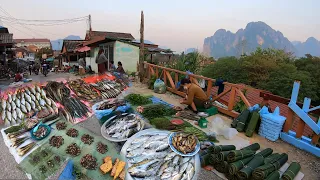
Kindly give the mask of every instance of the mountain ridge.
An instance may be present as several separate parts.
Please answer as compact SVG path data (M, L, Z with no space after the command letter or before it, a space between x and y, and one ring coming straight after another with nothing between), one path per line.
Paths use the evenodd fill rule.
M68 35L68 36L63 39L52 40L50 41L52 46L52 49L58 51L56 50L60 50L62 49L63 41L64 39L67 40L81 40L80 36L72 35Z

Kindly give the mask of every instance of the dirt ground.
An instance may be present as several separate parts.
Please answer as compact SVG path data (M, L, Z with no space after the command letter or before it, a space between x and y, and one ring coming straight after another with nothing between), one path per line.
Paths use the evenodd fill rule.
M299 149L281 140L278 140L275 142L270 141L256 134L251 138L247 137L242 133L238 133L237 137L238 136L247 140L253 143L258 142L262 149L269 148L273 148L274 152L283 153L287 153L289 157L288 163L294 162L299 162L301 166L301 172L304 173L304 179L309 180L316 180L320 179L320 158L317 157L305 151ZM180 97L168 92L165 94L155 94L144 85L137 83L133 85L133 90L142 94L151 94L158 97L171 104L175 105L179 105L179 101ZM211 172L203 172L206 170L202 170L201 174L198 179L208 179L207 175L214 174ZM227 123L231 123L232 119L227 117L223 118L224 121L230 121ZM220 179L219 176L215 178Z

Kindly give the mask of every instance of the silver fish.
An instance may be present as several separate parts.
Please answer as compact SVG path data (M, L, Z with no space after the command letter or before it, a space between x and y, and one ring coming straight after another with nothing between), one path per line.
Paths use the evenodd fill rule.
M171 173L169 172L165 173L164 172L161 176L161 179L167 179L171 177Z
M26 106L25 106L28 112L31 112L31 105L27 102L26 101Z
M156 148L164 144L168 144L166 142L160 141L149 141L145 144L144 148L151 149Z
M12 103L7 102L7 106L6 106L8 111L10 111L10 113L12 109L11 104Z
M50 98L51 102L51 106L53 109L57 108L57 106L55 102L51 99Z
M11 112L7 111L6 114L7 119L11 124L12 119L12 115Z
M156 152L159 152L165 150L169 148L169 144L165 143L167 144L163 144L156 148Z
M171 180L180 180L182 175L183 174L178 173L174 174L176 173L172 173L172 175Z
M172 173L174 171L174 167L166 167L168 168L164 169L164 173Z
M192 163L189 163L187 169L186 168L187 179L190 180L193 178L195 172L194 165L193 167Z
M45 106L46 102L42 99L41 100L40 98L39 103L41 106Z
M11 104L11 109L14 110L16 109L16 105L14 101L12 101Z
M143 151L144 153L145 149L143 147L141 148L139 148L129 152L126 157L130 158L135 157L142 154Z
M13 110L12 113L12 118L15 122L17 119L17 115L16 110Z
M160 167L159 171L158 171L157 175L160 176L164 173L164 170L168 168L169 162L170 161L165 161Z
M44 90L42 88L40 93L43 98L47 97L46 96L46 94Z
M6 101L7 100L3 99L1 101L1 106L3 110L6 109Z
M30 89L25 88L25 93L30 96L31 94L32 93L28 90Z
M44 99L47 105L49 105L51 108L51 102L52 104L51 100L46 97L44 97Z
M167 135L154 135L156 136L152 136L147 140L150 141L155 141L162 140L168 137Z
M41 99L41 95L38 91L35 96L37 98L35 99L39 101Z
M36 106L34 102L32 100L30 104L32 109L32 110L36 110Z
M30 90L32 94L36 94L35 87L33 86L28 88L30 89L28 90Z
M3 109L1 113L1 119L4 121L6 118L6 110Z
M127 151L131 151L140 147L145 143L141 142L140 143L132 144L130 144L132 145L128 147L127 150Z
M180 168L180 169L179 173L182 174L185 172L189 164L190 163L185 163L181 165Z
M167 161L172 159L176 154L175 152L172 152L170 153L166 156L164 160Z
M177 155L173 158L173 165L178 165L178 164L180 157L181 156Z
M10 104L12 101L12 97L10 93L8 93L8 97L7 100Z
M21 104L24 105L25 105L25 101L26 102L24 97L22 97L20 101Z
M27 113L28 113L27 109L25 105L21 105L21 107L20 107L22 112L26 114Z
M27 94L25 94L25 97L26 101L30 103L32 101L31 97Z
M17 117L22 120L23 119L23 115L21 110L18 108L16 108Z
M12 101L15 101L16 99L16 94L13 94L12 97Z
M129 174L134 177L145 177L155 175L156 171L157 170L153 169L157 167L151 168L151 169L147 171L151 165L159 162L160 161L156 159L154 160L146 160L142 162L135 164L129 168L128 169Z
M133 164L139 163L145 160L150 159L163 159L167 154L167 152L161 152L160 153L156 153L144 154L140 155L142 156L138 156L131 158L130 157L128 161Z
M35 87L36 91L40 93L41 91L40 87L36 85Z
M137 138L130 143L133 144L138 144L146 142L146 140L147 140L151 137L149 136L143 136L139 138Z
M30 96L32 101L36 101L37 100L35 96L32 94Z
M190 161L192 158L193 157L184 157L180 159L180 164L183 164Z
M21 106L20 102L21 103L19 99L17 98L15 101L15 106L16 104L17 108L20 108L20 104Z

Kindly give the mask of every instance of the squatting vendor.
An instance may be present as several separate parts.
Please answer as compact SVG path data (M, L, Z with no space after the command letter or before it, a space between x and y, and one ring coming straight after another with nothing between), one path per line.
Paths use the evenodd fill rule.
M187 93L187 94L186 98L180 100L180 103L188 105L188 108L194 112L194 113L198 113L197 107L200 108L204 108L205 104L208 100L209 99L206 94L199 85L192 83L191 82L189 79L186 78L181 80L180 85L183 86Z

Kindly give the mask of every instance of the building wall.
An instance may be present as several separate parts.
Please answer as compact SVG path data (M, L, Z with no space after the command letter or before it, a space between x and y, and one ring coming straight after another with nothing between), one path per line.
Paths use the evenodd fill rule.
M137 68L137 63L139 60L139 47L128 44L122 42L116 41L114 48L114 62L117 67L118 60L119 61L121 61L125 71L136 72Z
M44 48L46 47L51 48L51 43L49 42L34 42L36 43L30 42L25 42L23 43L17 43L16 45L17 47L21 47L33 45L36 46L40 49L40 48Z
M98 73L98 67L97 63L95 63L96 58L98 54L99 48L95 47L96 48L92 47L91 46L90 57L86 57L86 66L89 66L90 65L92 69L95 73Z

